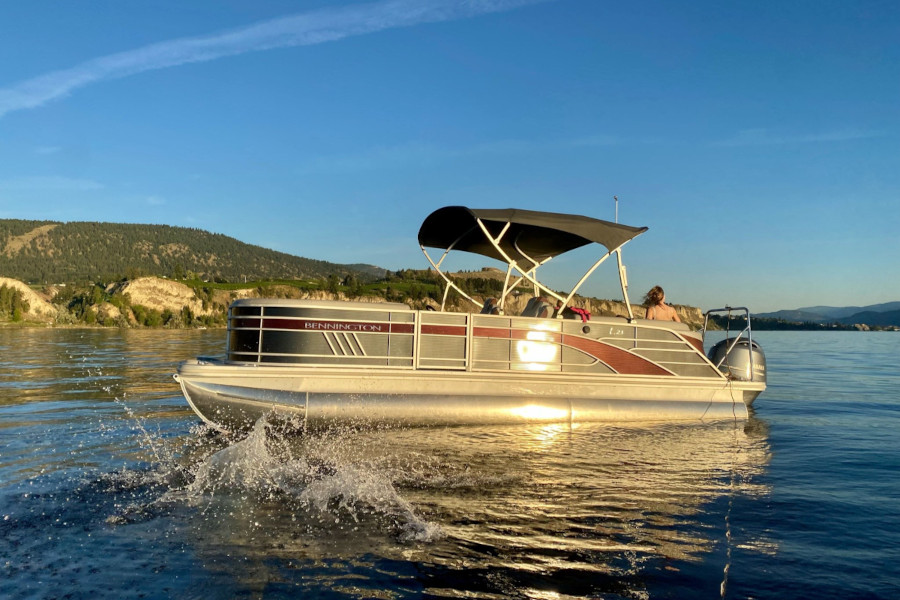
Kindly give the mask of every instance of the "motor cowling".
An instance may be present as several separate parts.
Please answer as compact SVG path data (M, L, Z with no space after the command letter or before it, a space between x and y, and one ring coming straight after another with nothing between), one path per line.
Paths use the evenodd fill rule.
M743 381L766 382L766 358L760 345L744 337L739 338L729 338L716 343L710 350L708 354L709 360L728 376L736 380Z

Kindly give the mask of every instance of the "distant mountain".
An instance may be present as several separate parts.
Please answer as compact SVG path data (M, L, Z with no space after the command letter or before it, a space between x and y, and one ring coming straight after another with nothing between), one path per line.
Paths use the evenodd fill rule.
M371 265L345 265L299 257L244 243L232 238L198 229L157 225L105 223L99 222L61 222L0 219L0 275L35 284L112 279L128 275L182 276L190 272L209 279L218 278L229 281L268 279L307 279L353 275L364 282L384 275L385 270Z
M900 310L900 302L890 302L879 304L859 307L859 306L840 307L818 306L795 309L801 312L817 314L829 319L838 319L848 317L855 314L865 312L884 312Z
M886 326L891 325L900 326L900 301L879 304L860 307L856 306L844 307L816 306L758 314L756 316L762 318L769 318L792 322L859 324Z
M900 310L879 312L873 311L865 311L857 313L851 316L840 319L836 322L849 325L858 324L865 324L871 326L900 326Z
M804 322L819 323L826 319L821 314L810 312L800 309L793 310L782 310L766 313L758 313L754 316L758 318L765 318L780 319L785 321L798 322Z

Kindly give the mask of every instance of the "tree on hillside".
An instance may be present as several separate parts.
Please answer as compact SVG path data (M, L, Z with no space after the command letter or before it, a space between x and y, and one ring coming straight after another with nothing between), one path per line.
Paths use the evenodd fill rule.
M340 279L334 274L330 274L326 281L326 289L330 292L334 294L338 294Z
M30 304L25 300L23 292L17 288L8 286L4 283L0 288L0 315L17 322L22 320L30 308Z
M302 279L325 278L332 273L342 278L350 272L367 282L375 279L370 271L323 261L293 256L194 228L148 225L88 222L52 223L54 227L41 231L40 236L9 252L0 253L0 273L27 282L50 283L67 283L99 275L106 277L134 276L138 274L183 278L190 271L203 273L207 278L229 280L291 278ZM26 236L52 222L10 220L0 219L0 249L12 237Z

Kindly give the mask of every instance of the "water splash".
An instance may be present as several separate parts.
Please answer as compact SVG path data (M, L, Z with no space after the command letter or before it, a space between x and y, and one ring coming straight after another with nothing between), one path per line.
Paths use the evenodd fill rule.
M441 527L421 517L413 506L399 493L392 480L393 472L360 447L348 442L355 432L332 432L315 437L298 437L298 423L277 422L264 416L255 424L249 435L209 454L187 468L188 484L171 486L155 504L179 503L200 508L203 515L224 516L233 512L236 502L244 510L265 512L267 505L275 503L281 512L286 509L292 513L294 522L331 523L342 528L380 527L399 540L426 542L442 537ZM170 460L167 465L184 473L185 469Z

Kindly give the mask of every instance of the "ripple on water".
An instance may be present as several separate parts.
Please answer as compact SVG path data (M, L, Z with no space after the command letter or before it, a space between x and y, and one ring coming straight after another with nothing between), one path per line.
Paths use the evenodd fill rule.
M802 596L813 592L819 597L882 595L896 582L897 456L896 343L879 337L867 351L859 337L838 336L846 352L869 351L870 361L822 348L826 338L759 336L769 359L772 382L747 427L726 424L556 427L485 427L367 431L343 430L310 437L293 436L279 423L264 421L245 439L229 439L197 426L170 376L179 359L218 353L222 333L155 332L151 334L72 332L3 333L6 347L16 347L26 369L0 370L0 526L0 597L221 597L331 595L352 598L468 597L473 598L666 598L718 596L728 566L728 597Z
M374 597L375 590L391 589L415 595L425 589L481 597L512 595L535 597L548 586L579 598L599 593L641 598L644 578L660 560L667 564L692 563L721 544L700 512L727 494L735 473L746 492L755 493L750 481L767 459L767 449L731 426L622 428L609 427L463 428L436 430L333 431L307 438L290 434L290 425L261 420L246 438L231 440L199 427L184 437L156 437L154 459L51 488L71 491L46 494L20 493L7 501L6 533L21 552L38 559L8 570L13 581L26 582L43 564L57 585L67 578L87 586L81 574L100 567L108 579L132 586L150 575L133 573L135 568L161 569L208 582L212 589L251 589L273 579L309 589L341 589L351 597ZM97 551L56 570L53 547L85 547L85 539L101 544ZM156 436L145 427L131 429L137 439ZM134 556L131 569L121 569L121 553ZM32 534L47 530L54 532L45 540ZM111 564L110 552L119 556L118 568Z

